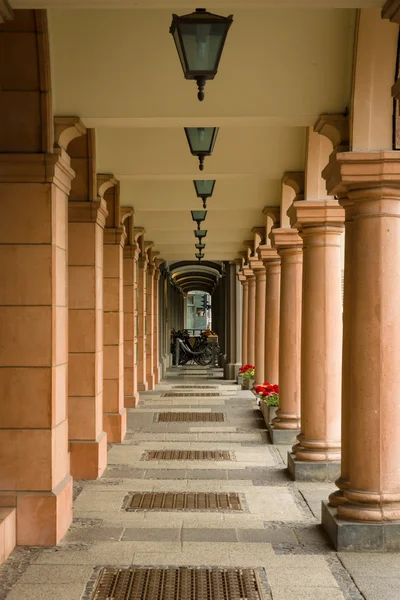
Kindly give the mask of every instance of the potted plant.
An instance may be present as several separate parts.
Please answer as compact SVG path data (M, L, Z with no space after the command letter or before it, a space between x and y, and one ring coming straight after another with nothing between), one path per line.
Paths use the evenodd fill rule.
M238 376L240 377L241 376L243 380L243 389L250 390L252 389L254 384L255 370L255 366L250 364L240 367Z
M270 384L268 381L263 384L255 387L255 392L259 398L258 403L266 423L267 424L271 423L274 418L275 418L277 409L279 406L279 388L278 384Z

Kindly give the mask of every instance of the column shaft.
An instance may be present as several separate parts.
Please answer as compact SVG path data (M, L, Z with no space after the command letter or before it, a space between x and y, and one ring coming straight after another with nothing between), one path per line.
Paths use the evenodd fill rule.
M254 275L247 276L249 285L248 300L248 345L247 349L248 363L254 366L255 362L255 337L256 315L256 280Z
M154 368L155 365L154 360L154 279L155 267L153 264L149 264L147 270L146 304L146 378L149 390L153 390L155 385Z
M280 308L280 290L281 268L280 259L273 261L265 261L266 271L266 294L265 317L265 368L264 375L265 381L274 384L279 382L279 330Z
M147 269L147 258L140 257L138 263L138 329L137 333L138 347L138 359L137 364L138 386L138 391L144 391L148 389L146 363L146 291Z
M347 503L337 506L338 517L345 520L385 522L400 519L400 408L400 403L396 401L400 384L400 314L399 309L400 287L400 200L398 182L389 182L380 188L375 178L369 188L349 190L349 199L355 203L354 214L353 282L352 286L353 302L351 314L351 382L350 386L351 402L350 425L350 478L349 487L343 491ZM368 155L369 167L381 173L381 155L377 155L377 166L372 162L374 158ZM365 168L361 159L359 171ZM390 164L391 173L396 172Z
M103 429L103 246L104 228L107 211L105 200L93 202L69 202L68 251L68 280L69 302L68 320L69 330L68 401L68 425L72 476L79 479L95 479L101 476L107 464L107 436Z
M279 339L279 374L280 396L279 408L277 412L277 418L273 420L274 429L281 429L298 430L300 425L300 367L301 345L301 314L302 292L302 241L295 229L273 229L272 238L281 259L281 279Z
M349 486L350 468L350 434L349 430L350 420L351 392L350 393L351 375L351 339L352 315L353 255L353 234L354 228L352 203L346 198L340 202L345 210L345 253L343 303L343 330L342 353L342 385L341 392L342 396L341 413L341 473L339 479L335 482L339 489L329 496L329 503L335 506L341 503L345 502L343 491Z
M63 159L54 154L0 154L0 186L1 208L0 231L0 388L2 392L0 403L0 502L3 507L17 507L17 545L56 545L69 528L72 518L72 484L68 446L67 396L68 336L67 275L67 252L68 194L74 173Z
M303 242L302 331L301 342L301 433L298 437L300 444L294 447L295 459L301 461L340 461L341 386L342 309L341 296L341 255L340 242L343 231L344 212L336 200L331 201L311 201L295 202L292 208Z
M124 342L123 319L123 249L126 237L124 227L114 228L106 228L104 234L104 371L103 375L104 381L104 400L103 404L104 416L104 428L107 433L109 442L120 442L124 439L126 432L126 409L124 405Z
M137 288L137 265L139 250L136 245L124 246L123 257L123 270L124 300L123 304L124 308L124 407L131 408L136 406L139 398L137 388L137 355L136 320L137 308L136 304Z
M156 384L160 382L160 341L161 337L160 334L161 330L160 325L159 297L160 277L160 272L158 268L156 268L154 274L154 299L153 303L154 337L153 351L154 373L154 379Z
M256 315L255 320L255 361L254 363L256 368L255 375L255 384L258 385L262 384L265 380L264 374L265 368L265 328L266 294L266 273L265 268L263 265L253 269L256 279L256 304L255 311Z
M241 283L243 292L242 311L242 361L243 365L248 364L248 312L248 296L249 288L247 279L242 275L240 279Z

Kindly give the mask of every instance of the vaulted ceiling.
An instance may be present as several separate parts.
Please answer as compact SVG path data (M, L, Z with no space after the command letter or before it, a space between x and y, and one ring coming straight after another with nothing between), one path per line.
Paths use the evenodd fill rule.
M304 170L306 127L314 124L320 113L344 111L349 105L356 6L380 7L382 3L374 0L238 0L230 2L218 0L207 9L226 15L233 13L234 17L216 79L206 85L206 97L202 103L197 100L195 83L184 79L169 28L173 11L182 14L194 10L197 6L184 1L152 0L12 0L13 7L47 7L49 20L54 111L56 115L81 117L86 126L97 128L97 171L114 174L121 182L122 205L135 206L135 225L145 227L147 240L152 240L164 259L171 261L194 259L195 242L190 210L202 208L193 188L192 179L216 179L214 195L208 202L208 215L203 227L207 229L205 258L212 261L233 260L242 248L242 241L251 238L251 228L263 224L262 208L280 203L280 180L285 170ZM190 154L184 132L184 126L220 126L213 156L205 159L205 170L200 174L197 159Z

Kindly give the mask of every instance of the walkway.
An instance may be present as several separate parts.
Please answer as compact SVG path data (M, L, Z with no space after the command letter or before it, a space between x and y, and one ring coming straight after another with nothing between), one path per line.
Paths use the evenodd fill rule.
M75 482L74 524L60 547L47 549L17 549L0 571L0 600L88 600L100 566L215 565L256 568L265 599L274 600L400 600L400 555L337 554L330 547L318 525L320 500L327 497L332 486L321 484L295 484L289 481L283 469L286 449L269 446L261 416L250 393L238 391L237 386L221 379L221 373L189 368L183 370L171 369L166 380L155 391L142 394L139 409L129 411L127 437L123 445L113 445L109 452L109 466L100 482ZM125 511L128 492L236 492L243 510L205 511ZM223 460L184 460L159 460L147 460L146 452L162 450L205 451L228 451ZM225 420L214 422L157 422L156 415L166 411L211 413L223 413ZM173 600L175 596L153 596L153 600ZM210 596L198 595L195 600L206 600Z

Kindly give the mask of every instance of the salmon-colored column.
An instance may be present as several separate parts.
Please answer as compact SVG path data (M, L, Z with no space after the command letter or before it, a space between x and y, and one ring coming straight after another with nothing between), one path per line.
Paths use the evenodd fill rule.
M69 333L68 403L69 437L71 457L71 476L81 479L95 479L101 476L107 464L107 436L103 429L103 236L107 210L105 200L100 200L93 202L68 202L69 218L68 232L69 236L68 251Z
M311 462L340 461L341 405L341 385L342 313L341 290L341 236L343 232L344 211L337 200L315 201L307 201L294 202L289 211L292 223L298 229L303 242L303 273L301 343L301 432L298 438L300 443L293 448L296 460Z
M358 152L338 154L342 179L348 187L348 198L354 205L352 284L351 337L350 351L351 375L350 391L351 397L350 432L350 479L348 488L344 490L345 503L336 507L339 519L370 522L400 521L400 404L397 400L400 387L400 205L400 175L398 152Z
M123 308L123 249L126 238L125 228L121 226L116 228L106 227L104 234L104 403L103 407L104 415L104 428L107 433L109 442L120 442L124 439L126 432L126 409L124 405L124 355Z
M252 267L256 280L256 292L255 315L255 343L254 341L255 349L254 353L255 359L254 363L256 368L255 375L255 384L258 385L262 384L265 380L264 376L265 358L265 313L266 291L266 272L262 261L256 260L258 261L252 261Z
M263 260L266 271L266 289L265 312L265 361L264 380L273 384L279 383L279 329L280 307L280 289L281 267L281 261L276 249L260 245L259 250L260 258Z
M271 238L274 246L277 250L281 260L281 278L279 340L279 374L280 396L279 408L277 412L277 416L273 421L273 429L296 430L300 428L300 367L301 345L301 314L302 292L302 241L296 229L282 229L272 229Z
M246 277L240 272L238 276L240 282L242 286L243 293L242 302L242 365L248 364L248 282Z
M138 359L137 363L138 383L138 391L145 391L148 389L146 360L147 359L146 352L146 294L147 272L147 266L148 260L146 254L141 253L138 263L138 330L137 334L138 344Z
M159 290L160 272L159 268L156 268L154 274L154 296L153 309L154 321L153 350L154 372L154 378L155 384L160 383L160 368L159 345L159 326L160 328L159 319Z
M17 545L54 545L63 537L72 520L72 483L68 445L67 394L68 337L67 274L67 258L68 196L74 172L63 158L49 153L16 155L4 153L0 155L0 189L1 207L0 230L0 386L2 393L0 403L0 505L17 507Z
M124 299L123 303L124 307L124 407L129 408L136 407L139 399L137 388L136 323L136 299L137 283L136 279L137 275L137 263L140 251L136 243L124 246L123 255L123 271Z
M149 390L153 390L155 386L154 364L154 283L155 265L151 262L147 268L146 302L146 378Z
M255 366L255 337L256 315L256 279L253 273L250 269L246 269L245 273L248 283L248 318L247 341L247 353L248 363Z
M344 489L349 488L350 467L350 418L351 396L350 388L351 382L351 341L352 313L353 257L353 233L354 229L353 210L353 203L345 197L339 201L345 212L345 237L343 299L343 329L342 352L342 381L341 392L342 396L341 411L341 471L340 476L335 483L339 489L329 496L329 501L331 505L336 506L346 501L343 494Z

